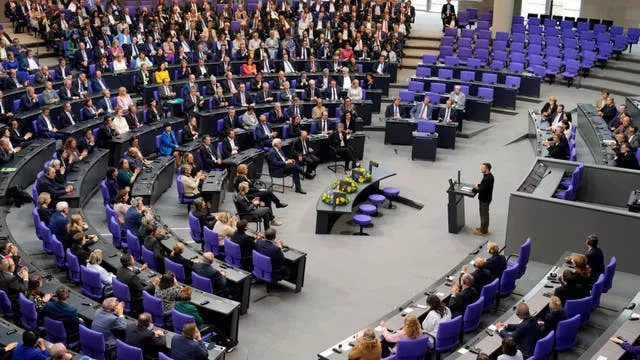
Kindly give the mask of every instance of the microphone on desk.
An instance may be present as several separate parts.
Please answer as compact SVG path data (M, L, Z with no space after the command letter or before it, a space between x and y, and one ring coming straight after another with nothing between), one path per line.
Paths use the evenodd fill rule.
M552 170L548 170L547 173L544 174L542 178L543 179L547 176L552 173Z

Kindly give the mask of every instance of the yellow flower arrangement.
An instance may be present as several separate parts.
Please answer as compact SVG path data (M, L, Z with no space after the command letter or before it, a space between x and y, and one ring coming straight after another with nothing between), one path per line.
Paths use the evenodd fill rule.
M358 186L356 182L350 177L346 175L343 179L337 180L332 183L332 188L346 193L353 193L357 191L358 190Z
M361 167L357 167L353 169L352 170L352 176L353 180L359 184L361 184L371 182L372 178L372 175L365 168Z
M346 205L350 203L350 199L348 195L335 197L337 196L334 195L334 190L331 190L324 192L321 197L322 201L323 202L330 205L342 206Z

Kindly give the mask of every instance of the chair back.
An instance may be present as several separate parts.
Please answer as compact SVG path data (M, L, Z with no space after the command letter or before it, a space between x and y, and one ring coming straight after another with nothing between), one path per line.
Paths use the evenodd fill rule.
M592 296L588 296L581 299L567 300L565 303L565 310L568 318L571 318L579 314L581 321L581 325L587 324L590 318L590 314L592 309Z
M79 327L80 349L81 354L85 355L91 358L98 360L105 360L105 344L104 337L103 333L89 329L82 324L80 324Z
M14 312L13 311L11 302L8 296L4 290L0 290L0 310L4 316L8 318L14 316Z
M143 263L146 263L149 268L155 271L158 271L158 265L154 256L153 252L147 248L143 245L142 248L142 257Z
M174 309L171 310L171 314L173 323L173 328L175 333L180 334L182 333L182 330L183 326L189 323L195 323L195 320L193 316L187 315L182 313L178 311Z
M397 342L396 357L394 357L398 360L424 360L429 347L430 343L429 337L425 336L420 338L411 340L401 340Z
M604 274L600 274L597 280L593 285L591 292L592 302L592 310L594 310L600 305L600 301L604 286L605 280Z
M117 217L113 216L115 217L111 217L108 221L108 228L110 232L112 235L112 239L113 245L117 248L121 248L123 245L121 237L121 231L120 226L117 220Z
M77 257L68 249L66 251L66 262L68 270L68 276L71 281L77 283L81 282L80 273L80 265Z
M438 327L435 345L435 351L439 353L449 351L454 348L457 347L460 342L460 335L462 328L462 316L458 316L448 321L441 322Z
M161 352L159 352L159 360L175 360ZM251 3L248 4L251 5Z
M160 134L155 136L155 142L158 155L162 155L160 153L161 136L163 136Z
M517 277L519 279L525 274L527 265L530 257L531 247L531 239L527 237L527 240L521 245L517 262L517 266L518 270Z
M115 297L120 301L123 301L125 304L125 312L130 312L131 301L129 289L127 285L121 282L115 278L113 278L112 281L113 292Z
M551 331L548 335L537 341L534 351L533 356L536 360L550 360L552 356L553 352L555 331Z
M576 344L577 340L577 335L579 331L580 325L580 315L576 315L568 319L559 322L555 334L555 351L564 351L572 348Z
M202 243L202 228L199 219L190 212L188 215L189 221L190 233L192 240L198 243Z
M172 261L165 257L164 259L165 271L172 271L175 275L178 281L182 283L184 283L186 278L184 266L173 261Z
M241 257L242 259L241 252L240 245L239 245L227 238L224 239L225 257L225 262L237 268L241 268Z
M272 271L272 267L271 258L267 256L263 255L255 250L252 251L253 264L254 268L252 273L260 280L270 283L273 282Z
M164 311L163 307L162 300L150 294L144 289L142 295L143 301L143 307L144 311L150 313L152 317L154 325L160 327L164 327L165 324L164 319Z
M44 328L46 332L46 340L52 343L62 343L67 345L67 335L65 327L62 321L55 320L45 316L44 319Z
M199 275L195 272L192 272L192 286L195 288L208 293L213 293L213 289L212 282L210 279Z
M480 319L483 312L485 299L481 296L475 303L469 304L465 310L463 318L463 332L466 333L473 331L480 325Z
M41 221L37 210L39 210L35 206L32 212L32 217L34 225L34 227L36 230L36 236L39 238L37 239L43 240L42 235L38 226ZM32 187L35 188L35 187L36 186Z
M53 235L49 228L41 221L38 225L40 234L42 235L43 239L43 250L47 253L52 255L53 251L51 248L51 242Z
M36 310L35 303L29 299L21 292L19 295L19 305L21 320L21 324L25 329L30 330L38 330L38 315Z
M215 255L218 255L220 253L219 248L219 234L205 226L203 229L203 233L204 249L205 252L211 252Z
M126 230L126 236L128 248L129 253L133 256L136 261L140 261L141 259L141 247L140 242L137 236L137 235L132 234L130 230Z
M500 297L505 297L511 294L515 290L518 270L519 269L515 266L510 267L508 266L503 273L500 280L499 293Z
M109 222L111 218L116 217L115 211L111 205L105 205L105 209L106 217L107 222Z
M604 274L605 275L605 279L603 287L603 292L606 293L611 289L613 283L613 279L615 274L617 262L617 260L615 256L613 256L610 261L608 265L606 266Z
M141 349L127 344L116 338L116 356L117 360L143 360L143 354Z
M98 272L83 265L80 267L82 286L82 293L87 296L95 300L99 300L103 298L103 287L100 275Z
M433 121L422 120L418 120L417 129L418 132L434 133L436 130L436 123Z
M492 308L496 298L498 291L499 281L498 277L490 283L484 286L481 290L480 297L484 298L483 312L485 312Z
M51 249L54 255L54 259L55 263L58 268L63 269L67 267L64 248L62 244L55 235L51 235L51 238L49 242Z

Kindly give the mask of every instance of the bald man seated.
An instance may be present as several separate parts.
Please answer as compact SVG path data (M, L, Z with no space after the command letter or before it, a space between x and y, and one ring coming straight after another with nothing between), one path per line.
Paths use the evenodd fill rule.
M491 272L485 267L486 261L483 257L478 257L473 261L473 265L475 270L469 274L473 277L473 286L479 295L481 292L483 287L493 280ZM469 265L465 264L462 268L462 273L468 273Z
M455 281L451 286L451 295L448 304L452 314L452 319L459 315L463 315L466 309L466 307L474 302L478 299L478 293L473 286L474 280L473 276L469 274L463 274L458 285Z
M500 323L496 324L496 327L500 336L504 338L509 337L513 338L515 341L519 350L520 350L526 359L532 356L537 342L542 336L542 332L535 318L531 316L528 305L525 303L520 303L516 311L516 316L522 321L517 324L510 324Z
M202 256L202 260L193 264L193 271L199 275L207 278L211 280L214 289L214 293L219 295L225 293L227 284L226 274L226 270L221 268L216 270L212 265L214 261L214 254L211 252L205 252Z
M158 359L158 352L168 352L165 335L161 329L153 329L152 314L145 312L139 315L136 323L130 323L126 329L125 342L130 345L138 347L142 349L144 360Z

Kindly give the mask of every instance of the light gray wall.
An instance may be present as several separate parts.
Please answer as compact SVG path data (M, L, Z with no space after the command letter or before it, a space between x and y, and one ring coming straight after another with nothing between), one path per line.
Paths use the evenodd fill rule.
M577 197L580 202L585 202L612 206L625 207L631 191L636 189L640 189L640 171L629 170L606 166L601 166L585 165L585 169Z
M519 246L530 236L532 240L531 260L547 263L555 263L564 251L585 251L585 239L587 234L596 233L600 238L600 246L605 254L605 261L607 264L611 256L617 256L618 270L640 275L637 256L640 252L640 244L637 240L637 229L640 229L640 214L582 203L553 199L545 199L537 198L529 194L513 192L510 196L506 236L506 254L517 253Z
M625 27L640 27L640 1L636 0L620 0L604 2L600 0L582 0L581 18L582 17L613 20L615 25L621 25Z

